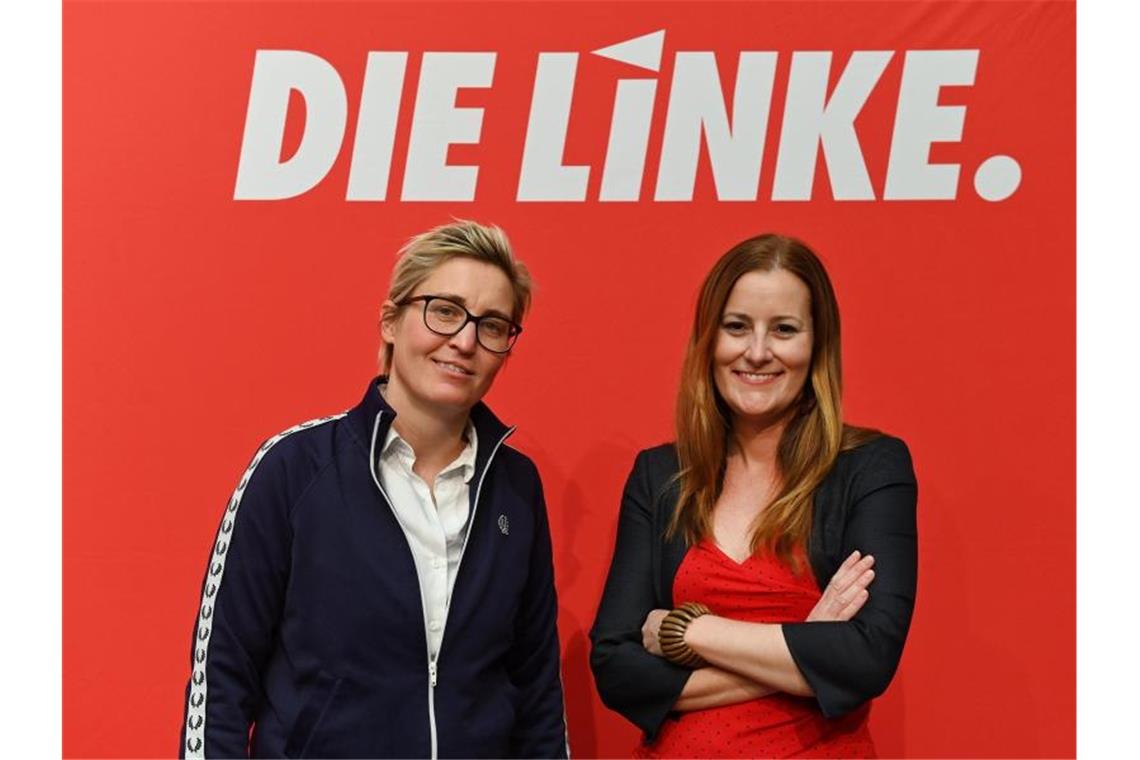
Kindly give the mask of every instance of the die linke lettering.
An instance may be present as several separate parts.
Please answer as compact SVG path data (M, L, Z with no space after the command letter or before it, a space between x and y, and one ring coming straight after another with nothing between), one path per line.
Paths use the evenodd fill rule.
M691 201L703 144L719 201L756 201L779 54L766 51L739 51L731 95L726 94L713 51L675 52L654 187L642 190L659 81L653 75L618 79L605 151L596 165L571 165L563 162L579 60L577 52L538 52L527 127L521 151L516 198L520 202L585 201L591 171L601 171L596 200L604 202L639 201L644 194L663 202ZM941 88L974 85L979 50L854 51L836 80L831 74L834 54L828 50L792 52L775 162L771 201L809 201L813 196L817 157L822 152L834 199L844 201L877 200L854 123L891 60L900 56L903 65L881 200L954 200L958 195L960 164L929 162L931 144L961 141L966 107L938 104ZM290 50L260 50L256 53L234 195L236 200L280 200L305 194L324 179L341 152L349 116L346 91L337 69L316 54ZM480 143L484 108L456 106L459 90L493 87L496 52L423 52L415 91L400 197L402 201L473 201L476 195L479 166L448 163L449 146ZM367 54L345 198L350 201L386 201L409 52L374 51ZM994 155L975 167L974 186L980 196L993 202L1009 197L1021 182L1020 166L1010 156ZM659 31L591 52L655 73L660 69L665 32ZM303 97L306 117L299 146L287 160L280 159L291 90Z

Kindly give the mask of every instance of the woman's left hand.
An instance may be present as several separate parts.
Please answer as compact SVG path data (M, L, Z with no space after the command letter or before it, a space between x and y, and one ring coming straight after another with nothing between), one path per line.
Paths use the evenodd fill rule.
M662 620L671 611L663 609L653 609L648 614L642 627L642 631L643 645L650 653L660 657L664 657L658 638L658 634Z

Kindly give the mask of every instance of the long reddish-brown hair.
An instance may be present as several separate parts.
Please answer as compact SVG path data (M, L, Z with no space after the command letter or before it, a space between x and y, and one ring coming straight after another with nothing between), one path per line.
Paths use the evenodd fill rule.
M718 260L702 284L683 367L676 409L676 446L679 457L679 501L667 534L681 534L690 545L711 534L713 509L722 491L733 416L716 387L713 374L713 357L726 303L738 279L748 272L786 270L806 284L811 296L812 352L809 377L790 414L778 445L777 466L781 481L776 497L762 511L750 529L752 552L770 551L798 568L795 549L806 546L811 527L813 494L834 464L841 451L855 447L879 434L875 431L843 424L839 309L831 282L820 260L810 248L796 239L767 233L738 243Z

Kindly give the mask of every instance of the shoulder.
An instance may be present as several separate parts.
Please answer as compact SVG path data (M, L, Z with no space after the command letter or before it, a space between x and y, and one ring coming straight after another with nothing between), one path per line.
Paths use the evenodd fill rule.
M902 439L888 434L883 433L875 436L857 447L841 452L839 460L845 459L858 466L866 466L884 462L910 463L911 459L908 446Z
M268 481L280 483L292 491L302 487L334 460L337 447L337 424L346 415L342 413L309 420L289 427L265 439L256 450L247 468L243 481L257 480L264 484Z
M882 433L854 448L841 452L828 479L841 481L852 490L866 492L888 485L917 483L911 455L908 446L902 439Z
M496 454L496 467L509 473L513 479L520 478L524 480L540 481L540 477L537 467L531 458L521 451L509 445L504 443Z
M258 449L258 453L263 453L268 456L272 453L275 457L289 459L305 458L320 459L331 457L336 445L337 424L345 417L344 412L309 420L293 425L267 438Z
M662 504L671 504L675 502L678 485L676 476L680 468L678 456L674 444L668 443L642 450L636 456L626 484L626 496L638 495L638 501L648 506L654 505L660 508Z
M636 456L633 467L635 473L643 474L653 481L665 478L671 478L679 471L679 461L675 445L671 442L641 450Z

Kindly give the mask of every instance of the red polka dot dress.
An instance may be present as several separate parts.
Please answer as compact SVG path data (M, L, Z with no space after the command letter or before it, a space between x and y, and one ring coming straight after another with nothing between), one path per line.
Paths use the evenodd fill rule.
M762 758L793 757L815 758L830 757L855 758L875 757L874 746L866 726L870 704L840 719L825 719L814 699L778 693L742 703L677 714L665 722L653 744L639 746L634 756L671 758L732 757ZM802 622L822 595L805 560L801 574L797 577L788 565L769 555L751 557L739 564L723 553L709 538L689 549L674 579L673 598L678 601L698 601L708 605L714 614L742 621L768 623Z

